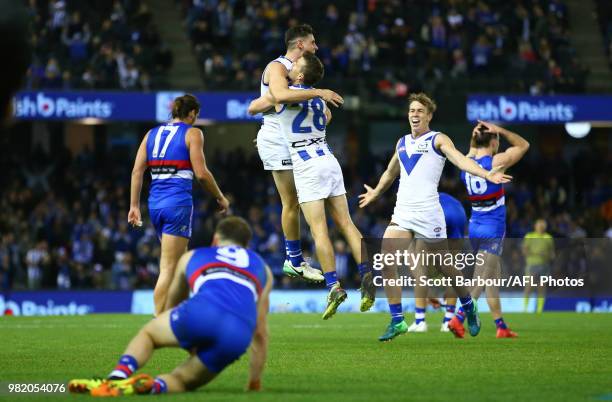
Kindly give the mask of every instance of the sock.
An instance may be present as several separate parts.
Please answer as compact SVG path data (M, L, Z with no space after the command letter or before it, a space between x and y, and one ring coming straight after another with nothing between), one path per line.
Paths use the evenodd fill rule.
M539 297L537 299L537 313L542 313L544 308L545 300L545 298Z
M471 296L468 296L464 298L460 298L461 306L462 304L463 311L468 312L469 312L473 311L474 307L474 305L473 300Z
M524 300L524 312L528 312L529 302L530 298L529 297L525 297Z
M301 244L300 240L285 240L286 252L287 257L291 262L294 267L299 267L304 261L301 248Z
M450 321L455 314L455 306L453 305L447 305L445 306L446 310L443 320L443 323L446 323Z
M158 394L167 393L167 383L162 379L158 377L157 376L154 380L153 388L151 390L151 394Z
M125 354L121 357L118 362L114 369L108 376L109 379L125 379L131 376L138 368L138 364L136 360L133 356Z
M365 263L362 263L358 264L358 270L361 278L363 279L363 276L367 273L369 272L369 268L367 267L367 263L363 262Z
M336 270L335 272L335 270L331 272L324 272L324 276L326 284L327 289L330 290L337 283L338 283Z
M456 316L459 321L459 322L463 324L465 320L465 313L462 307L460 307L457 311Z
M403 315L401 302L396 304L389 304L389 308L393 324L399 323L400 322L404 319Z
M495 324L498 329L507 329L507 326L504 321L503 318L500 317L499 319L495 319Z
M415 320L416 324L420 324L420 323L425 321L425 308L417 308L419 307L415 308Z

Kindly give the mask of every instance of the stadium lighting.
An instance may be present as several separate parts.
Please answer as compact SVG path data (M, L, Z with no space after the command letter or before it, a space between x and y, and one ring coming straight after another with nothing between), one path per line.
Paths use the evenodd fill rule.
M589 133L591 129L591 122L569 122L565 124L565 128L567 132L571 137L576 138L582 138L586 137Z

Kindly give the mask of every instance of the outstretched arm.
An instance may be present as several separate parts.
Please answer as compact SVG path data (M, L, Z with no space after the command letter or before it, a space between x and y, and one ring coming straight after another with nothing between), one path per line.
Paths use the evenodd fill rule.
M261 388L261 379L267 357L268 343L268 333L267 316L269 308L269 296L273 282L273 276L269 268L266 266L267 281L266 285L261 295L257 309L257 324L253 338L250 346L251 352L250 357L249 378L247 388L250 391L259 391Z
M395 152L389 163L387 168L380 178L378 183L374 189L364 183L364 186L367 191L359 196L359 205L362 209L374 201L390 187L400 173L400 169L398 157L396 152Z
M131 177L130 196L130 209L128 213L128 223L134 226L138 226L142 225L142 221L140 209L140 197L142 186L144 173L147 167L147 160L146 147L148 136L150 132L148 132L143 139L138 149L133 168Z
M229 207L229 202L225 197L218 186L216 181L206 164L203 150L204 140L202 130L195 128L189 128L187 135L187 143L189 150L191 164L195 176L197 180L217 201L221 213L225 213Z
M500 167L498 166L490 171L485 170L474 161L470 159L457 150L449 137L444 134L440 134L436 136L433 146L440 150L448 159L452 163L458 168L471 174L485 179L496 184L508 182L513 178L500 172L499 171Z

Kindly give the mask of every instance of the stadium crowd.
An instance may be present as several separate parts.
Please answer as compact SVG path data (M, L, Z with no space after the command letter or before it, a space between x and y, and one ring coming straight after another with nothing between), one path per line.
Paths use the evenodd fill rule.
M0 284L2 289L21 288L110 288L119 289L152 288L158 272L159 243L146 211L146 193L142 199L145 226L135 229L127 227L130 164L112 153L100 157L87 150L73 158L68 151L51 156L39 150L27 158L9 157L4 166L3 191L0 198ZM567 163L551 158L531 155L513 170L515 181L506 187L508 216L507 237L522 238L537 217L543 217L548 221L549 231L557 238L612 237L612 181L604 172L610 171L609 160L578 155ZM247 218L253 229L252 247L263 256L273 269L280 287L307 286L303 283L283 278L281 269L285 253L280 222L281 206L269 174L263 170L256 155L248 157L240 150L229 153L220 153L209 157L209 163L222 188L232 203L231 212ZM395 200L394 190L390 189L376 204L365 210L357 208L357 197L365 183L374 184L387 163L387 157L370 156L362 165L376 167L363 174L349 168L344 173L353 220L366 237L381 237L388 223ZM215 223L220 218L215 212L215 202L195 186L194 232L191 246L209 244ZM333 228L331 234L337 254L336 267L340 278L354 285L358 278L356 267L344 242ZM448 170L441 183L441 189L455 195L465 203L466 193L456 171ZM302 224L302 239L306 256L314 259L313 243L307 228ZM506 253L511 263L506 269L518 271L524 266L519 253ZM570 180L569 165L573 168L575 181Z
M150 10L143 0L96 0L87 2L72 0L29 0L29 9L33 25L32 29L33 61L28 71L26 88L65 89L109 89L148 90L166 86L165 75L172 63L172 53L162 41L152 20Z
M580 92L584 87L587 70L578 60L570 44L567 8L561 0L524 0L513 2L498 0L394 0L372 1L365 0L313 1L293 1L181 0L186 26L203 72L205 86L210 89L257 90L263 67L268 61L284 53L283 34L286 28L303 21L312 21L317 33L318 55L325 64L326 85L343 88L344 93L366 93L384 100L403 99L407 93L423 90L435 95L440 88L452 89L493 90L528 92L535 95L559 92L569 93Z
M605 50L608 57L608 61L611 70L612 68L612 2L605 0L596 0L596 12L600 26L604 41Z

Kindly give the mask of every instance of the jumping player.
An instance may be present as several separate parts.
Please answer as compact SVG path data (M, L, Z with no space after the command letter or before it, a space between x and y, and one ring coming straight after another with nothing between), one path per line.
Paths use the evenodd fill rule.
M201 130L192 126L196 120L200 110L199 101L192 95L186 94L175 99L172 108L172 119L169 123L158 126L150 130L143 139L137 153L132 174L131 185L130 208L127 221L134 226L141 226L140 196L145 169L150 168L152 179L148 203L150 217L161 243L160 272L154 291L155 316L160 314L166 302L167 294L176 264L182 254L186 252L192 229L193 206L192 195L192 183L194 175L199 183L215 198L222 213L227 211L229 203L219 188L214 177L207 167L203 151L203 134Z
M501 256L505 234L506 218L505 200L503 184L498 182L493 182L487 178L476 177L470 172L462 172L461 177L467 189L469 198L472 205L472 212L469 223L469 234L470 242L474 251L484 254L484 264L475 268L474 277L500 278L501 274ZM494 166L502 166L506 169L516 164L525 154L529 148L529 143L519 135L515 133L491 123L479 121L472 133L470 148L467 156L486 169L490 169ZM512 338L517 336L516 332L511 331L503 320L499 295L499 290L492 286L486 288L487 296L487 301L497 328L496 338ZM463 322L464 316L463 312L460 308L456 315L449 324L449 328L457 337L462 338L464 334ZM511 146L504 151L498 153L500 142L500 136L505 138ZM476 286L471 293L476 300L484 289Z
M279 121L291 155L294 178L299 204L312 233L318 259L323 269L326 285L329 291L326 309L322 318L327 319L334 315L338 307L348 296L337 279L333 247L329 236L325 210L329 211L333 220L348 242L358 267L361 278L361 311L369 311L375 300L375 288L372 282L372 273L362 261L361 248L362 235L353 223L349 213L341 167L326 143L326 126L332 116L320 97L311 100L276 106ZM314 54L305 53L296 63L288 75L293 85L289 88L301 91L310 90L324 76L324 66ZM267 108L274 102L270 94L253 102L253 108L260 111Z
M224 369L243 355L250 344L251 358L247 390L259 390L267 352L268 335L267 328L267 316L272 278L271 271L257 254L245 248L251 239L251 231L246 221L237 217L229 217L220 221L215 231L212 247L195 249L183 255L178 264L170 289L165 311L142 328L129 344L115 367L106 379L73 380L69 382L69 391L77 393L89 393L95 396L116 396L138 394L154 394L190 391L210 382ZM192 355L170 373L160 375L154 378L145 374L133 374L147 363L155 349L164 347L181 347Z
M257 148L265 170L271 171L276 186L279 193L282 205L281 221L284 234L287 257L282 270L289 276L302 278L311 281L322 281L323 277L320 271L313 268L303 259L299 232L299 206L293 177L291 156L283 135L280 130L280 125L273 106L268 110L264 111L262 125L257 136ZM288 74L297 60L305 53L313 54L318 49L316 44L312 27L306 24L301 24L288 29L285 34L286 54L268 63L262 75L260 89L260 93L262 97L269 91L279 103L303 102L318 97L336 106L341 105L343 101L342 97L330 90L322 89L314 89L299 91L288 88ZM249 113L256 114L250 108Z
M489 171L484 169L458 151L447 135L430 130L429 125L436 108L435 103L424 93L410 95L408 116L412 134L405 135L398 141L394 155L375 188L364 185L366 192L360 195L360 207L365 207L375 200L387 190L400 174L400 181L395 209L391 221L384 234L384 239L405 239L410 241L411 251L417 250L425 252L447 250L446 227L437 189L446 158L459 168L479 177L487 178L496 183L509 182L510 177L496 171ZM378 340L388 341L399 335L407 332L408 327L403 318L401 302L401 286L385 286L392 319L386 331ZM481 328L477 309L466 287L454 287L467 314L470 334L475 337ZM427 287L419 285L418 279L415 288L415 298L421 300L422 305L417 305L417 314L424 313ZM382 271L383 279L397 279L397 266L390 266ZM443 275L454 278L459 274L453 266L444 265L439 268ZM423 277L425 268L422 264L418 264L413 271L417 278ZM384 252L388 243L382 242Z

